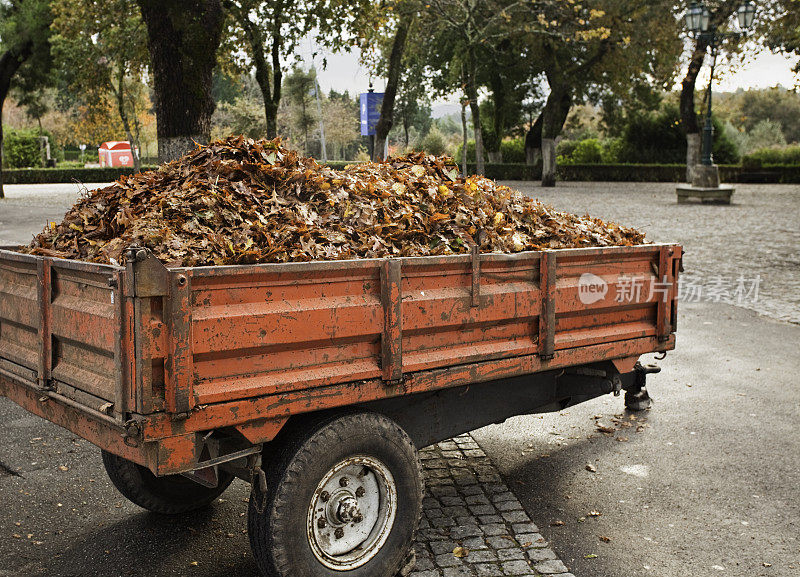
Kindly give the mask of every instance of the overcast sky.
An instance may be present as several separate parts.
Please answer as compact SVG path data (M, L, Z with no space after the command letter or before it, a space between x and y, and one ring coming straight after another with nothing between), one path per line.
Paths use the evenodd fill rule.
M794 87L800 80L791 70L797 58L790 58L780 54L774 54L765 51L760 54L746 58L745 62L731 67L722 67L720 76L715 82L715 91L734 91L738 89L773 87L778 84L788 88ZM322 55L327 56L327 69L321 70L321 56L317 56L316 61L320 85L323 92L334 89L340 92L347 90L353 95L367 90L370 79L367 69L359 63L357 53L326 53L322 50ZM376 91L381 91L384 86L384 78L374 78L373 83ZM311 63L310 54L311 50L310 45L302 54L307 68ZM708 66L705 66L700 79L701 85L708 81ZM453 104L458 101L454 97Z

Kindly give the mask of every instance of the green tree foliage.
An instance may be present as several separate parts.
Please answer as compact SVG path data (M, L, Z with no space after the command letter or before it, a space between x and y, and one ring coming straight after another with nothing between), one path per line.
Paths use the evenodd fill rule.
M434 126L428 132L420 141L417 147L420 150L432 155L442 155L447 152L448 144L444 135L439 129Z
M39 133L32 130L21 130L11 129L6 132L3 145L4 147L4 159L8 168L19 168L42 167Z
M756 151L743 157L742 162L743 166L755 169L771 166L800 166L800 144L783 148L764 148Z
M359 125L359 111L357 103L346 93L341 96L332 91L328 98L324 102L322 107L328 156L332 160L344 160L355 156L360 138Z
M538 16L539 28L530 38L536 54L540 55L542 67L551 91L542 114L543 185L553 185L555 181L555 150L554 141L561 131L571 105L590 95L600 87L617 94L630 91L632 86L647 83L666 87L674 77L681 49L673 3L664 0L646 1L599 0L588 4L573 2L555 3Z
M752 131L756 126L765 121L777 123L780 127L786 142L800 142L800 95L796 92L777 87L763 90L748 90L729 95L722 101L717 101L716 109L719 114L725 116L736 127L748 132Z
M137 150L140 146L141 116L149 105L143 78L149 63L146 31L138 7L129 0L61 0L53 5L54 16L52 41L54 57L68 90L89 108L105 108L110 100L118 115L127 138L133 145L134 170L139 171L141 164Z
M361 8L362 0L352 3L345 8L338 0L318 2L307 0L222 0L228 19L227 34L224 42L223 53L230 56L238 69L253 73L262 96L268 137L277 137L277 115L281 100L284 65L292 60L299 43L313 31L318 40L328 43L333 35L340 35L343 28Z
M312 104L316 88L316 73L312 70L306 71L296 66L287 77L285 83L290 102L293 107L292 122L294 128L303 138L303 151L309 154L309 132L312 131L317 122L316 109Z
M616 160L623 163L679 163L683 161L685 153L685 137L679 108L674 105L666 105L660 111L639 113L631 116L622 134ZM732 164L738 162L739 154L736 145L725 133L721 122L714 117L713 122L715 133L713 148L714 162L721 164Z
M768 47L800 56L800 0L778 0L773 2L768 2L765 8L766 15L760 18L760 30ZM800 60L795 66L794 70L800 77Z
M49 37L52 18L49 1L43 0L0 0L0 198L4 198L2 174L3 160L2 156L3 142L2 113L4 103L13 85L25 95L50 80L49 74L51 62Z

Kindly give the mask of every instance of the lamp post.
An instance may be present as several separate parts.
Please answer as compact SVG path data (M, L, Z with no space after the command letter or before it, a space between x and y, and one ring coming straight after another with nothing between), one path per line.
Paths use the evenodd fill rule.
M738 36L752 26L755 16L756 8L754 3L748 0L744 0L736 10L738 26L741 31L732 33L719 31L716 24L711 22L711 15L706 5L702 2L692 2L685 15L685 22L691 33L707 43L710 48L712 57L708 91L707 109L703 132L701 164L705 166L713 166L713 156L712 152L713 138L712 111L712 87L718 47L718 41L726 36Z

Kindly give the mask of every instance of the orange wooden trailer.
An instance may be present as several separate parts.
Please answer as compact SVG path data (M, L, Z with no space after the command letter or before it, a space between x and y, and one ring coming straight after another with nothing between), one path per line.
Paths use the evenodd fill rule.
M212 501L235 475L253 482L251 538L261 570L270 575L284 575L273 533L284 528L275 516L290 473L311 442L335 430L348 439L374 426L390 445L399 439L418 447L518 414L552 411L608 393L624 392L630 409L648 405L644 374L657 370L637 363L640 355L675 348L677 282L683 249L674 244L534 252L167 269L144 248L131 247L124 267L33 256L0 249L0 395L100 446L113 481L134 502L161 513L181 512ZM405 497L396 478L409 476L384 464L394 458L385 454L347 454L368 449L337 447L339 461L309 480L312 506L327 510L324 531L302 510L308 545L294 556L309 553L308 575L337 571L382 575L401 562L414 529L400 527L398 503L413 512L418 505L413 486ZM329 495L327 473L359 466L371 480L373 501L361 503L343 488L334 506L320 505L319 496ZM192 502L169 502L164 484L190 483ZM382 512L369 532L354 521L370 507ZM307 562L298 556L293 567Z

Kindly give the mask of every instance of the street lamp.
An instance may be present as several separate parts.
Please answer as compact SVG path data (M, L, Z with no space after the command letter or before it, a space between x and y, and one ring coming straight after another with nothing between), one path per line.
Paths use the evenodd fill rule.
M726 36L738 37L739 33L723 32L719 31L716 24L712 25L710 11L703 2L692 2L685 15L685 21L688 29L700 39L705 41L711 49L712 58L708 92L707 112L703 132L701 165L708 166L713 166L712 143L713 137L712 114L712 86L718 46L718 41ZM751 27L755 18L756 8L754 3L748 0L744 0L737 10L737 18L740 30L744 31Z
M685 16L687 27L692 33L698 33L707 32L710 18L710 14L707 7L703 4L699 4L696 2L692 2Z
M737 8L737 17L739 28L742 30L747 30L752 26L755 16L756 10L755 3L748 1L746 1Z

